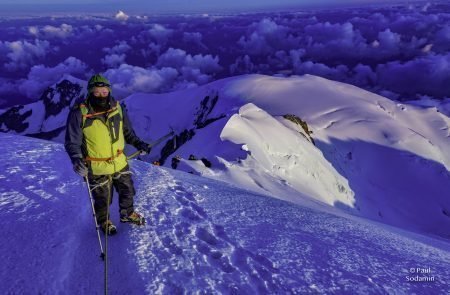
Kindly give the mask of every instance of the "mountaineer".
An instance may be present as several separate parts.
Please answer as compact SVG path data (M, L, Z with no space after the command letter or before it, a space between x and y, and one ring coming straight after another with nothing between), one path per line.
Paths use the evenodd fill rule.
M65 148L72 162L73 168L76 173L85 178L91 191L94 204L96 219L102 230L110 236L118 231L109 218L109 206L112 202L113 188L118 192L120 221L141 225L145 224L145 219L134 210L134 200L135 190L126 155L124 153L125 143L132 145L143 153L150 153L152 147L136 136L124 107L112 97L110 82L99 73L90 78L88 85L88 98L82 103L74 106L68 115L65 140Z

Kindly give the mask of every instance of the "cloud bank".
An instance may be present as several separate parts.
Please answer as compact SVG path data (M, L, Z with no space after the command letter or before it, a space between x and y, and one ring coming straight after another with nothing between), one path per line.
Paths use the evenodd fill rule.
M82 79L91 72L105 72L127 93L134 91L160 92L191 87L229 76L251 73L260 73L270 75L294 75L311 74L352 84L396 99L409 100L424 97L443 99L450 97L448 68L450 51L450 14L446 13L450 8L450 2L431 2L426 5L421 4L393 5L334 10L225 15L131 16L122 11L110 16L93 16L28 19L8 19L0 28L0 82L0 96L13 93L30 98L35 96L52 79L43 78L64 71ZM42 77L34 72L45 71Z

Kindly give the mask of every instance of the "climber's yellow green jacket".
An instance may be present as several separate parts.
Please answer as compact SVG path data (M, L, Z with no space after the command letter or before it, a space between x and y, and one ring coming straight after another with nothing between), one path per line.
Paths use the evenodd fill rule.
M127 160L123 151L126 143L130 144L138 148L146 144L138 138L133 130L125 108L118 102L111 97L108 98L108 107L100 110L94 109L89 98L84 102L75 106L70 112L66 125L65 146L66 150L72 160L75 158L83 158L88 164L90 174L97 175L110 175L123 169L127 164Z

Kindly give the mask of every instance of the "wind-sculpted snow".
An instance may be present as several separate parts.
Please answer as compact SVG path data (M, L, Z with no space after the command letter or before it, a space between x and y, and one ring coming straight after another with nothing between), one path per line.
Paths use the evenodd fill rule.
M146 160L150 162L158 160L166 167L171 167L171 158L182 157L177 169L231 183L244 188L300 204L313 199L385 223L411 230L448 237L450 204L448 199L450 174L449 133L450 119L435 108L421 108L407 104L398 103L350 85L308 75L288 78L259 75L248 75L220 80L202 87L161 95L134 94L125 100L128 111L133 114L131 120L138 134L150 142L174 129L178 136L154 148ZM202 107L207 97L218 98L207 108ZM206 168L200 158L206 158L213 164ZM200 119L210 125L198 124Z
M328 204L332 205L337 202L344 204L349 207L354 207L354 195L345 178L341 176L325 158L321 152L297 131L284 126L266 112L253 104L249 103L241 107L238 114L233 115L224 127L220 135L222 140L228 140L236 144L245 144L250 153L242 162L242 168L255 167L260 167L261 176L254 177L262 189L280 196L294 202L299 202L294 196L284 197L282 187L275 194L273 188L265 188L271 185L273 178L283 180L281 183L287 185L304 194ZM240 179L234 179L234 182L239 183ZM270 177L263 175L267 173Z
M439 294L449 289L450 242L411 233L318 206L313 209L253 193L213 180L149 165L139 161L132 161L131 165L137 189L135 207L147 217L148 224L142 228L119 223L116 199L111 212L112 219L118 226L118 235L109 238L108 246L109 262L109 291L113 294L199 294L203 293L276 294L342 293L365 294ZM0 294L56 293L75 294L103 294L103 268L86 187L79 177L73 172L62 145L14 135L0 134L0 141L7 143L0 146L0 250L2 262L0 266ZM408 282L408 278L417 276L429 281Z

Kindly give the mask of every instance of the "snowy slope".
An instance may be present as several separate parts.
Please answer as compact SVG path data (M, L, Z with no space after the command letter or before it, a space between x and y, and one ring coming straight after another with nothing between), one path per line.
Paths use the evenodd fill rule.
M138 134L149 141L156 139L173 128L179 133L175 142L170 141L156 148L146 160L151 161L158 160L170 167L172 157L178 154L182 158L179 168L186 171L229 182L255 191L300 204L309 203L311 199L329 204L375 220L413 230L449 237L450 217L450 186L446 185L450 180L450 119L433 108L422 108L398 103L353 86L309 75L286 78L249 75L220 80L198 88L158 95L139 94L131 95L125 101ZM313 144L301 126L283 118L289 114L305 121L312 132ZM187 161L191 153L199 159L205 156L212 164L212 169L207 168L198 161ZM262 115L252 117L246 113L258 113Z
M169 132L172 128L178 133L175 137L154 148L151 154L143 159L150 162L158 161L171 168L172 157L181 156L177 169L228 182L249 190L299 204L324 203L354 214L407 229L448 238L450 223L450 177L450 119L438 110L446 110L445 100L439 108L420 107L409 104L401 104L353 86L309 75L286 78L257 75L247 75L221 80L196 88L165 94L134 94L124 100L136 131L141 137L150 142ZM69 108L82 93L86 82L67 76L44 94L41 101L0 114L0 130L35 136L62 142L64 135L64 126ZM202 158L212 163L211 169L203 165ZM191 154L198 160L188 160ZM427 104L422 101L415 104Z
M147 294L208 293L212 292L250 294L262 293L381 294L441 294L449 290L450 242L415 234L343 213L330 213L260 195L213 180L146 164L135 160L131 164L137 188L136 203L138 210L147 216L149 225L142 227L118 224L119 234L109 239L109 291L113 294ZM0 144L0 254L0 293L5 294L68 294L99 294L103 292L103 265L101 261L87 193L83 182L71 171L70 162L60 144L14 135L0 134L0 141L10 143L14 150ZM118 221L117 204L115 199L111 219ZM408 282L419 277L434 281L422 282ZM428 272L428 267L432 273L411 274L415 272Z

